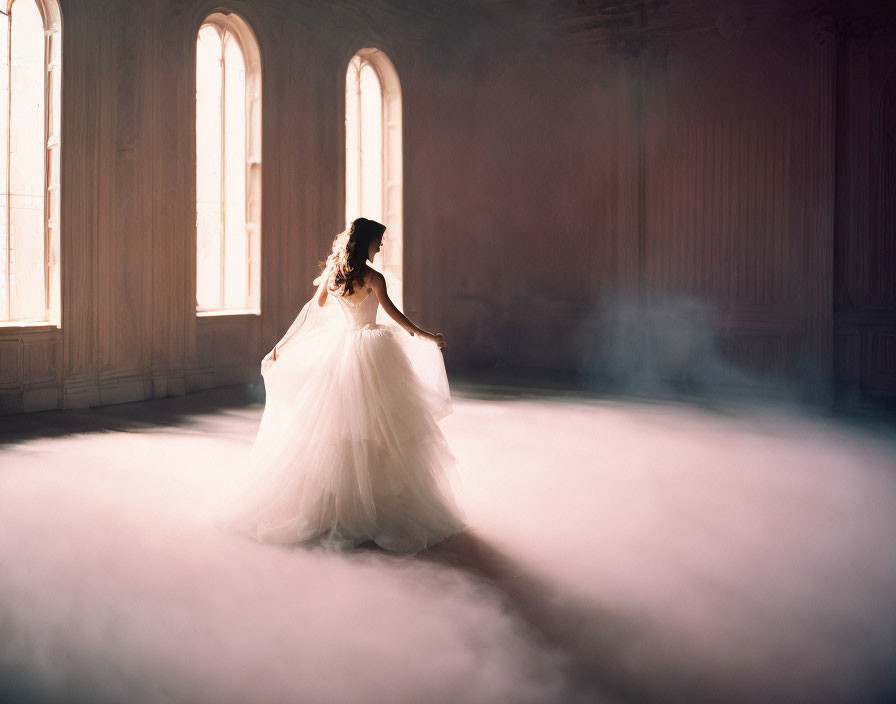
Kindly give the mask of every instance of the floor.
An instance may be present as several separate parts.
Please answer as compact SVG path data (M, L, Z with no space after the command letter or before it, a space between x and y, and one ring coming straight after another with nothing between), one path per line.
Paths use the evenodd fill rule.
M0 419L0 701L117 702L888 702L896 696L896 433L802 414L786 407L709 407L619 399L593 399L467 390L442 426L458 458L457 493L472 530L415 557L399 557L371 549L344 554L257 545L214 528L215 509L244 468L263 407L243 391L223 391L139 404Z

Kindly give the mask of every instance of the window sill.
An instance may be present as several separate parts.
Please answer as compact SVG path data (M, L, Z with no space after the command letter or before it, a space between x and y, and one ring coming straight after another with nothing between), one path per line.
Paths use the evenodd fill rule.
M49 332L61 330L61 326L55 323L45 321L31 322L9 321L0 321L0 335L5 334L11 334L29 332Z
M260 310L246 309L228 309L226 310L196 311L196 316L202 318L224 317L251 316L260 317Z

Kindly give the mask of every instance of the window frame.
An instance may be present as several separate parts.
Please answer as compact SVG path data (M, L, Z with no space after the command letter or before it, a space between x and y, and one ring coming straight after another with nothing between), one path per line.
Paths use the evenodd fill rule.
M0 10L9 23L7 34L7 103L7 120L5 140L6 158L6 238L7 276L3 285L7 291L7 306L5 311L0 311L0 328L48 329L61 328L61 253L62 143L62 42L63 38L61 12L57 0L28 0L34 3L42 21L44 63L42 72L43 84L43 175L42 262L44 271L43 314L41 318L11 319L13 271L10 265L12 212L11 203L11 170L10 143L13 87L12 83L11 54L13 28L12 11L16 0L8 0L5 11ZM51 174L56 175L51 183Z
M221 40L222 70L221 129L221 185L222 191L219 219L221 230L220 299L221 307L203 307L196 301L195 312L198 317L229 315L261 315L261 218L262 114L262 70L259 46L254 32L245 19L235 13L222 10L207 15L199 24L196 31L196 42L199 42L199 33L205 26L213 26ZM224 254L226 243L224 228L227 206L223 191L226 168L226 131L224 87L226 80L226 70L223 59L227 40L235 41L242 55L245 72L245 145L244 158L245 180L245 224L248 253L247 260L247 298L245 307L235 308L225 307L226 265ZM194 205L197 217L194 233L197 239L194 243L195 267L194 295L198 298L199 273L198 248L198 193ZM198 147L194 145L194 178L198 178ZM199 129L198 121L194 110L194 129ZM198 59L198 55L194 61L194 75ZM195 86L198 95L198 82Z
M404 269L403 222L403 103L400 82L394 65L383 50L373 47L366 47L356 51L346 64L345 75L346 99L349 91L348 80L356 60L358 77L366 64L374 70L380 86L382 110L382 203L383 223L387 228L387 245L383 248L391 256L383 265L384 272L390 280L390 296L400 308L403 304ZM356 215L349 213L349 192L353 185L349 183L348 123L348 100L345 105L345 216L347 225ZM359 138L357 171L358 177L356 200L360 209L362 188L361 159L361 147ZM358 100L358 129L361 130L360 104Z

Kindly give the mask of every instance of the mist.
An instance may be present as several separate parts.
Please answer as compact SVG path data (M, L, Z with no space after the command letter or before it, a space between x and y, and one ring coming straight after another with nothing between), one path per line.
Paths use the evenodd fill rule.
M732 333L725 330L723 313L712 303L690 295L672 296L641 304L636 293L606 296L597 302L578 328L576 342L579 353L579 370L585 389L602 394L610 393L647 398L670 399L699 399L772 406L796 412L802 409L822 410L831 404L830 381L809 361L787 369L761 369L770 363L768 359L750 359L749 354L739 363L724 352L724 342Z
M259 545L219 529L215 515L222 496L242 476L261 410L258 404L178 418L146 410L142 423L117 423L116 430L10 442L0 455L0 681L3 700L121 702L368 701L373 702L886 701L894 691L896 540L896 448L889 438L823 421L764 411L711 412L675 403L550 400L458 400L456 412L442 423L459 461L458 499L472 531L416 556L400 557L369 549L345 554Z

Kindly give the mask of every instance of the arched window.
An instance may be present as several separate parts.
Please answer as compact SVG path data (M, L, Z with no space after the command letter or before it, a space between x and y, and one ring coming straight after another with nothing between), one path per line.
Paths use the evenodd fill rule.
M402 143L401 91L396 71L387 56L380 50L369 48L358 51L350 61L347 72L346 91L346 223L360 216L380 221L388 227L383 248L375 263L386 274L390 284L390 295L400 306L402 299Z
M0 12L0 169L0 322L59 322L59 289L60 127L61 65L61 18L56 0L12 0L6 13Z
M261 71L258 46L250 27L236 14L213 13L203 22L197 36L196 74L197 312L259 312L260 302L261 108Z

